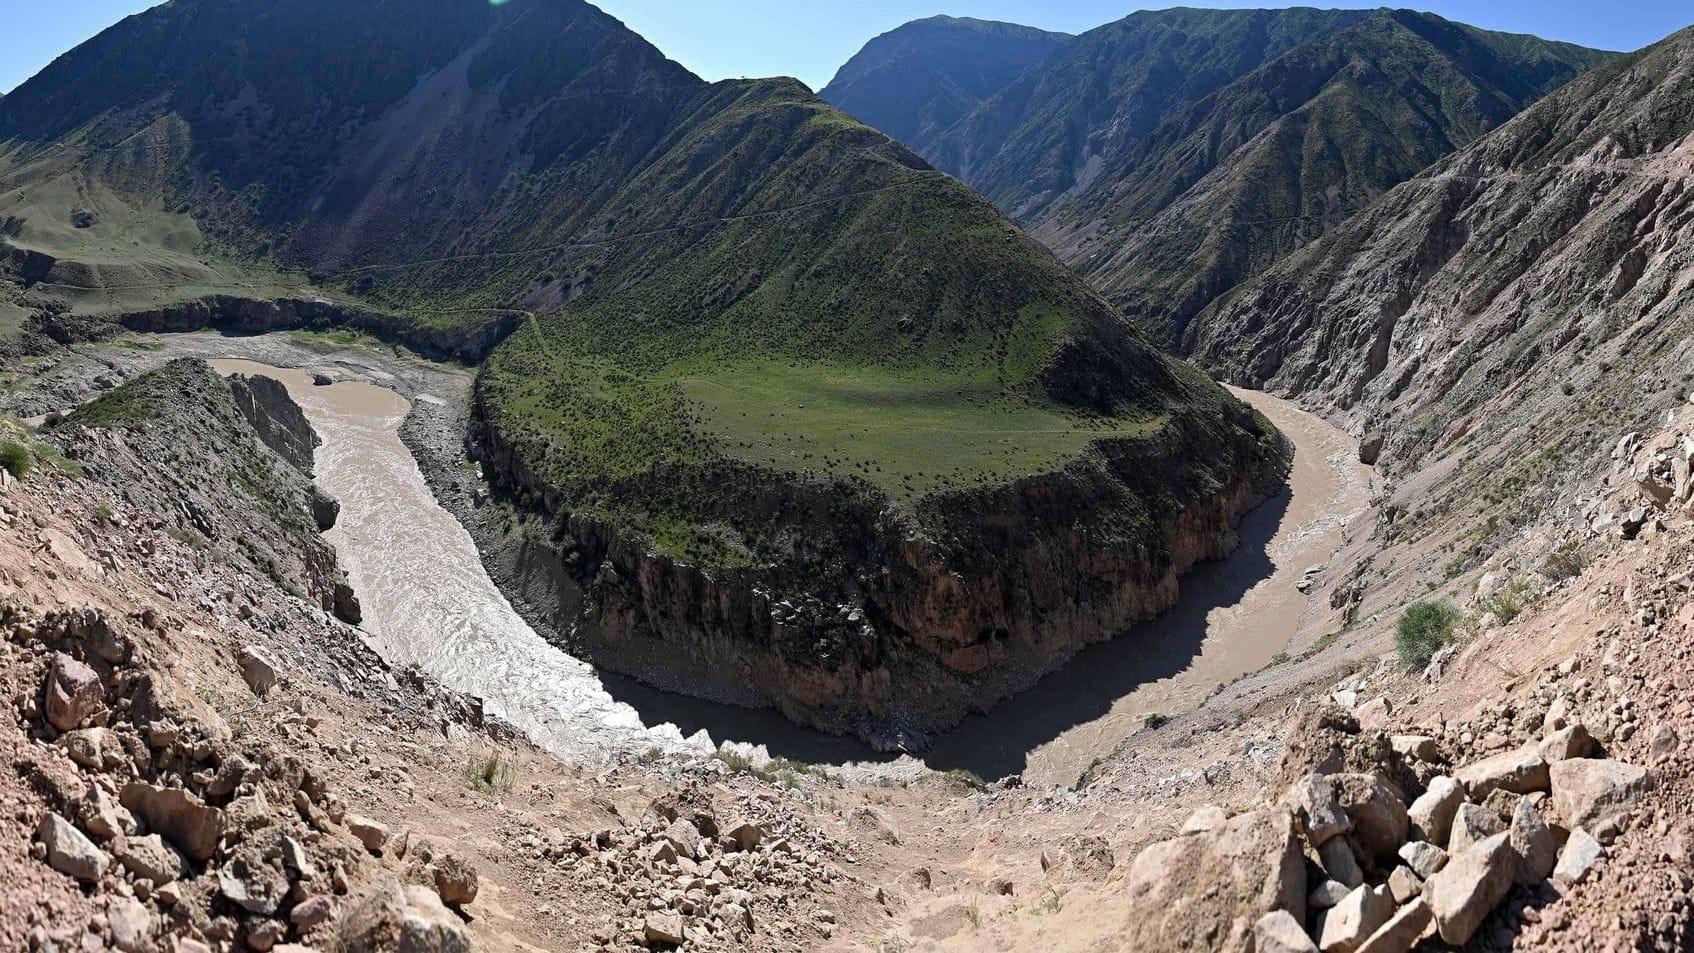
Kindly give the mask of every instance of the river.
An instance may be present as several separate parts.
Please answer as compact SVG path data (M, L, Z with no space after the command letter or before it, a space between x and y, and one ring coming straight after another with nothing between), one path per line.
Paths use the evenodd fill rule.
M315 387L310 373L239 359L214 360L220 372L267 375L284 383L324 441L317 454L317 481L343 503L340 522L329 534L364 605L368 639L393 666L417 665L450 688L482 698L488 708L561 757L586 761L651 748L705 753L728 741L804 760L832 763L883 760L855 743L796 728L773 715L656 693L600 672L548 643L522 617L489 578L469 532L436 501L398 431L412 407L407 398L377 383L348 381ZM1369 503L1369 469L1357 462L1357 445L1347 435L1285 401L1254 392L1238 392L1288 435L1297 450L1289 488L1243 520L1241 548L1228 559L1200 566L1182 581L1182 602L1171 613L1080 654L1074 662L1033 689L941 736L922 760L936 769L963 767L990 778L1020 773L1031 784L1070 784L1142 726L1148 715L1191 710L1217 687L1272 662L1298 630L1309 601L1297 588L1306 568L1323 563L1340 545L1343 525Z

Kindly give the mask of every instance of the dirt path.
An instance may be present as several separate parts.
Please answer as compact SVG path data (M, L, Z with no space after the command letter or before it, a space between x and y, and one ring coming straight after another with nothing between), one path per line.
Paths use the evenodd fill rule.
M965 767L991 778L1020 772L1028 784L1069 785L1148 722L1148 717L1193 710L1217 687L1263 667L1281 653L1298 630L1311 602L1298 587L1307 570L1323 564L1341 546L1343 526L1370 503L1370 469L1358 462L1357 442L1340 430L1288 402L1261 393L1237 390L1236 394L1266 415L1296 446L1290 489L1248 515L1241 526L1242 547L1226 560L1200 567L1182 581L1182 600L1174 610L1107 643L1083 651L1069 666L985 716L974 717L939 742L925 760L935 768Z

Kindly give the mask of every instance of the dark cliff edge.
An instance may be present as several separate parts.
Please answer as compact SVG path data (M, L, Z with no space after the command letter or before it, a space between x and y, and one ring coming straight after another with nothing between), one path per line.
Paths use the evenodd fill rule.
M519 326L518 312L500 313L468 325L461 320L439 328L413 318L315 298L258 299L226 295L212 295L154 308L99 315L38 312L31 318L32 332L61 345L108 339L126 332L167 333L210 330L239 337L294 330L323 331L348 328L367 332L388 343L403 346L427 358L476 365Z
M477 534L494 577L537 627L576 655L661 689L749 707L773 707L796 723L863 739L881 750L922 750L934 734L1031 686L1090 644L1105 641L1176 604L1180 577L1201 561L1223 558L1236 549L1238 520L1281 487L1289 464L1288 444L1265 420L1238 404L1224 421L1184 412L1147 437L1100 441L1062 470L991 488L941 494L905 509L836 484L786 481L751 466L724 466L722 509L777 514L792 527L792 559L781 565L720 569L689 564L592 515L577 513L529 468L472 400L469 443L497 497L512 506L517 520L498 529L486 518Z

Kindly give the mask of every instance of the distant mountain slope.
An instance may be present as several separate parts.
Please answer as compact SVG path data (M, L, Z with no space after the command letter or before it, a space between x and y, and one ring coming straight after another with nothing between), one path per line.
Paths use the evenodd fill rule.
M1089 189L1051 208L1036 232L1132 318L1172 340L1180 339L1188 320L1214 298L1336 225L1389 188L1511 118L1524 107L1606 57L1575 46L1483 31L1411 11L1384 11L1296 47L1166 121L1105 165Z
M1449 461L1448 479L1470 482L1473 491L1456 498L1486 500L1493 510L1477 545L1552 504L1575 505L1558 494L1632 427L1649 431L1665 408L1685 400L1694 380L1694 273L1686 253L1694 235L1694 31L1685 31L1630 57L1604 65L1536 104L1506 125L1386 194L1376 205L1220 300L1193 322L1185 343L1202 362L1235 381L1293 395L1351 421L1393 473L1414 470L1440 455Z
M1021 221L1037 221L1050 204L1091 184L1102 168L1165 120L1267 62L1309 40L1367 17L1365 11L1275 10L1205 10L1178 8L1137 13L1079 36L1037 70L1028 71L958 123L933 138L913 143L934 165L963 179Z
M798 719L901 744L1029 684L1077 650L1171 604L1181 572L1233 545L1233 522L1280 478L1285 459L1276 433L1202 374L1163 355L1069 270L979 196L788 80L703 83L600 10L575 0L178 0L120 23L0 101L0 222L28 305L61 336L214 325L244 332L346 321L482 362L472 437L490 480L536 523L519 536L558 631L602 663L681 690L776 706Z
M823 99L870 125L906 143L920 143L951 126L979 104L1074 38L1069 35L1004 23L940 16L912 22L872 40L839 70L833 81L818 93Z

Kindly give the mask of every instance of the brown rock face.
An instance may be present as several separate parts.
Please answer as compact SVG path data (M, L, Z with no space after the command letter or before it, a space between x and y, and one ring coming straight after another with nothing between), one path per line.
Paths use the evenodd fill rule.
M501 581L541 612L574 652L661 688L741 705L774 707L796 722L861 737L883 749L922 748L931 734L1030 686L1084 648L1169 609L1178 597L1180 577L1200 561L1225 557L1237 544L1236 521L1280 483L1283 454L1228 427L1178 415L1151 440L1107 441L1060 471L976 491L937 494L903 507L877 497L848 497L744 467L725 475L721 518L728 524L747 514L782 514L823 558L800 553L793 564L750 570L709 569L684 563L598 519L579 514L561 516L562 533L519 542ZM474 437L489 478L531 501L531 510L563 511L568 503L527 466L482 408ZM1233 460L1229 473L1209 464L1201 480L1197 461Z
M1150 845L1135 859L1124 890L1127 913L1123 937L1125 949L1192 949L1251 950L1255 925L1267 914L1283 909L1302 922L1305 915L1306 883L1305 868L1292 816L1287 810L1269 810L1238 815L1219 829Z

